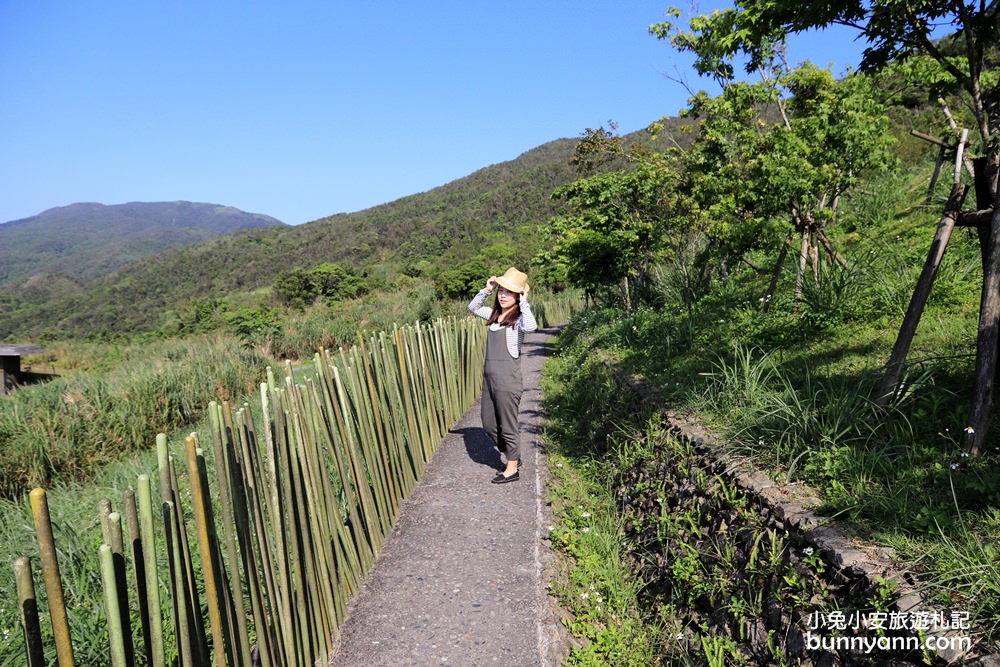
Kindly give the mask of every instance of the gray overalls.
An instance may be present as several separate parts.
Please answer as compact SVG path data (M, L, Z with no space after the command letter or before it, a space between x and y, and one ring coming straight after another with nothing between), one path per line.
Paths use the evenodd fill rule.
M490 328L488 332L484 368L482 397L481 402L481 418L484 429L498 449L505 453L507 461L520 460L519 445L519 404L523 390L520 358L512 358L506 344L506 326L495 331Z

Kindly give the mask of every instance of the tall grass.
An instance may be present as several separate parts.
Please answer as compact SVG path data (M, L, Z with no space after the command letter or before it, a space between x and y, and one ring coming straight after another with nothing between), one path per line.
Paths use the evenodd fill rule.
M210 400L235 400L251 392L263 376L266 360L226 338L213 338L141 346L142 353L118 364L114 369L104 373L76 373L24 387L0 399L0 497L12 498L37 486L50 486L55 482L88 481L99 466L148 447L157 433L185 428L199 420Z

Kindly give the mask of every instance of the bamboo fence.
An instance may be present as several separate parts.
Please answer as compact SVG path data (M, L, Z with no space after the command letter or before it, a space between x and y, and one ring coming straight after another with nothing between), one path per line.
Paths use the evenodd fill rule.
M280 378L271 371L260 386L258 419L249 405L210 404L208 436L188 435L181 461L169 453L165 434L156 437L158 503L155 507L152 476L140 474L116 511L107 500L99 509L104 541L95 557L103 588L111 666L300 666L324 662L332 649L349 600L376 559L400 509L441 439L479 394L486 329L478 319L445 319L361 336L351 349L316 353L310 378L298 383L289 364ZM76 664L45 490L36 488L30 494L45 594L36 596L33 568L27 556L14 563L27 666L44 666L54 653L43 645L43 622L55 645L54 655L60 667Z

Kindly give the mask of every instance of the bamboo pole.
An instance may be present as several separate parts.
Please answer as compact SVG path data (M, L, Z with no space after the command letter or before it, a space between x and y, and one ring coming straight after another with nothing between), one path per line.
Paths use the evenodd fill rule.
M249 574L259 647L263 637L263 647L259 654L263 665L286 665L285 639L288 620L281 617L281 596L273 562L274 537L280 530L280 517L271 516L269 525L264 508L270 496L262 465L253 455L258 450L250 444L257 441L243 409L237 413L235 422L229 405L225 404L223 416L233 460L237 461L239 473L234 489L240 499L235 506L243 508L237 516L244 525L239 531ZM267 386L262 384L262 391L267 392Z
M26 667L44 667L45 663L39 613L29 558L22 556L14 561L13 566L18 597L21 622L26 654Z
M117 621L120 628L125 664L131 664L135 662L134 642L132 637L131 618L129 608L126 567L124 553L124 543L120 512L110 512L107 518L108 537L104 542L111 547L111 561L114 569L115 585L115 591L118 597L117 607L119 615Z
M143 656L147 665L152 665L150 650L151 643L149 613L144 567L145 567L142 545L142 540L136 494L134 490L130 488L123 493L123 502L128 533L129 552L132 558L135 596L140 620L140 630L142 634L144 651ZM120 590L127 590L127 583L124 579L120 584ZM135 659L135 650L134 645L131 651L133 662Z
M104 602L108 627L110 650L110 655L112 667L124 667L128 664L126 660L121 613L119 606L119 596L117 588L113 549L109 544L102 544L99 548L100 569L104 594Z
M262 404L265 409L266 430L271 432L268 466L273 466L273 470L267 470L268 480L263 478L264 466L260 465L251 417L242 408L237 414L240 451L242 458L247 494L250 501L247 506L251 512L258 539L258 556L263 577L273 633L272 650L279 665L294 664L295 649L290 591L287 583L291 576L283 569L286 563L285 534L284 496L281 492L283 474L279 469L279 449L273 433L278 423L271 415L275 407L270 402L271 384L262 385Z
M154 667L165 667L164 640L155 538L154 537L151 483L148 475L139 475L137 482L137 492L140 520L140 531L142 539L141 561L144 578L145 606L148 610L149 640L146 650L148 663Z
M213 452L217 475L216 478L225 539L226 554L233 576L233 584L224 589L230 602L226 607L227 616L226 626L235 631L231 640L235 642L235 646L231 653L234 667L241 667L249 661L250 649L249 634L247 624L245 602L239 568L239 557L236 543L231 485L231 463L228 458L228 452L224 444L219 403L212 401L209 405L209 415L210 429L213 442Z
M193 633L189 626L189 620L187 610L188 597L185 590L183 567L183 559L177 533L176 518L172 501L164 501L163 506L164 532L172 590L174 614L174 635L177 641L178 659L179 667L194 667L195 663L196 648L193 641Z
M365 555L372 552L371 544L367 541L367 537L361 529L357 500L354 492L344 445L345 437L343 423L336 406L334 384L329 368L323 364L324 358L318 354L314 357L314 365L321 380L317 399L321 402L328 434L331 459L343 499L342 504L343 510L338 512L337 527L343 554L346 560L340 570L348 580L348 593L357 592L364 566Z
M179 538L177 542L181 556L182 579L189 629L192 633L194 655L201 664L209 664L210 654L202 610L198 584L191 552L191 542L188 536L187 523L184 512L176 469L172 457L168 456L168 470L172 496L174 500L173 507L176 531Z
M35 488L30 492L29 497L33 515L44 581L55 642L59 667L73 667L75 663L57 556L45 489Z
M187 465L196 529L197 542L201 560L205 593L208 609L212 639L212 649L217 665L226 665L226 647L227 629L223 623L221 597L222 579L215 553L212 534L212 515L210 505L205 498L204 477L200 461L201 455L194 437L189 435L185 440Z
M963 204L968 188L965 184L955 183L931 244L920 276L913 293L887 364L875 398L875 403L883 407L889 404L895 395L908 352L931 291L935 277L945 253L959 212Z

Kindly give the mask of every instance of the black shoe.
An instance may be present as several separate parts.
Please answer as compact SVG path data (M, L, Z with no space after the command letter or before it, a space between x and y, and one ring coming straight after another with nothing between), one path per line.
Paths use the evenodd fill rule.
M517 472L509 476L505 476L502 472L495 476L491 481L494 484L502 484L519 480L519 473Z

